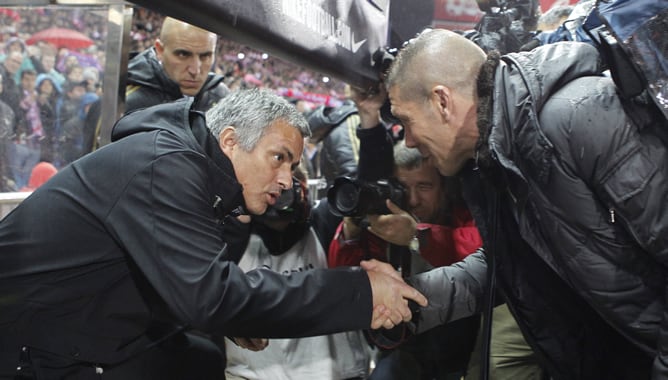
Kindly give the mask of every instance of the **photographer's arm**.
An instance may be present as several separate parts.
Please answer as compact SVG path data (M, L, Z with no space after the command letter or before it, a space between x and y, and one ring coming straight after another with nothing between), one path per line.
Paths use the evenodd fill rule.
M376 127L381 121L380 110L382 106L387 99L387 94L383 85L380 86L377 92L368 91L364 91L357 88L352 88L351 98L355 102L360 118L360 129L370 129Z
M352 97L357 106L360 119L360 127L357 131L357 136L360 142L359 156L357 178L363 181L374 182L380 179L390 178L393 173L393 140L380 119L380 109L387 98L384 89L377 93L370 94L354 89Z

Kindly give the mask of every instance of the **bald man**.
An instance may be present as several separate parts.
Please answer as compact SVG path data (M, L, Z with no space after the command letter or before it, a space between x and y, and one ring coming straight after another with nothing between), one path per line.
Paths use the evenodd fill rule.
M195 109L206 111L229 91L222 81L223 77L210 71L215 59L217 38L216 34L178 20L169 17L164 20L159 38L155 41L154 46L137 55L130 60L128 68L128 85L126 89L126 97L125 112L171 101L187 96L195 98Z
M417 149L436 166L442 175L459 177L463 185L463 193L482 236L487 254L474 253L455 266L439 268L411 278L411 283L428 297L431 306L421 311L418 332L474 313L493 304L484 294L496 285L548 376L553 379L668 379L668 287L668 216L665 206L668 195L668 149L659 136L665 125L642 104L633 104L634 117L628 115L613 81L603 73L599 52L591 45L573 42L544 45L529 52L513 53L501 57L498 53L485 54L478 46L455 33L444 30L425 31L403 48L392 64L385 82L393 113L405 128L406 145Z

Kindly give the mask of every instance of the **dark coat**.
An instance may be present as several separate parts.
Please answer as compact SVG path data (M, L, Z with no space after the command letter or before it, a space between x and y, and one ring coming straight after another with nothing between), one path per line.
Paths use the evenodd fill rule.
M120 120L112 131L114 142L72 163L31 195L0 223L0 377L14 374L21 347L27 346L46 353L47 359L39 364L44 369L58 361L74 366L97 363L103 367L123 361L168 335L169 331L190 328L217 335L269 337L300 337L369 327L372 307L370 285L365 272L351 269L307 271L287 276L260 269L245 274L228 259L228 250L221 237L221 222L243 207L242 190L235 177L232 166L204 125L202 114L190 111L190 101L180 101L132 113Z
M180 90L179 85L168 77L157 59L155 48L151 47L134 56L128 63L128 73L125 106L125 113L138 109L173 101L184 97ZM223 82L223 76L213 73L209 73L208 77L202 88L195 98L195 110L206 111L230 91Z
M479 123L487 142L479 152L479 161L464 168L460 174L465 186L464 192L495 266L497 282L526 339L554 379L648 379L652 370L657 378L666 377L666 263L668 259L668 215L663 206L668 198L668 151L649 125L639 129L625 113L611 78L601 75L597 51L589 45L577 43L561 43L544 46L529 53L510 54L499 61L488 61L479 78ZM438 298L452 304L447 313L430 310L421 313L427 326L480 310L480 295L485 286L485 259L479 254L466 259L462 267L445 269L416 280L420 288L456 281L467 285L441 287Z

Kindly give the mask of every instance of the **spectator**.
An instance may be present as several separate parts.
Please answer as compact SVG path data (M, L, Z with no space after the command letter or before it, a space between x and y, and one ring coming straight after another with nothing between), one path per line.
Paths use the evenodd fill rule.
M35 70L24 70L21 74L21 85L22 97L17 110L18 118L18 123L16 129L16 138L13 145L13 151L9 161L14 181L19 188L27 186L32 168L40 161L41 151L41 141L44 136L35 86L37 76Z
M99 71L94 67L87 67L83 69L82 76L83 81L86 82L86 91L88 92L97 93L99 86L98 86L100 78Z
M4 53L0 59L1 62L8 58L11 53L16 52L21 53L21 63L19 67L16 71L14 75L13 80L18 84L20 81L20 75L23 70L36 70L28 54L25 43L23 40L18 37L11 37L5 44Z
M55 55L52 53L43 53L40 59L43 69L45 74L49 74L54 80L57 85L62 86L66 80L62 73L61 73L55 69L56 59Z
M57 110L60 109L62 101L61 89L56 80L49 74L42 73L38 75L36 80L37 100L44 135L41 141L41 161L55 162L58 145L58 135L56 134Z
M3 90L1 100L11 107L12 110L18 111L20 102L22 97L22 92L17 82L14 78L19 72L21 64L23 60L23 54L19 52L13 51L8 54L0 67L0 74L3 79ZM18 125L18 120L19 114L15 111L15 116L14 125Z
M98 101L99 97L93 92L87 92L82 96L75 116L73 116L63 124L60 139L61 143L62 165L67 165L80 157L87 152L83 151L84 135L84 124L88 113L91 106Z
M4 101L0 100L0 192L16 191L15 183L9 167L10 157L10 153L12 150L12 142L15 131L15 122L14 111ZM2 99L3 87L4 82L2 76L0 76L0 99Z
M18 191L25 192L32 192L45 183L52 177L57 173L57 169L51 163L47 162L40 162L32 168L29 183Z
M84 82L83 67L77 63L79 61L76 61L73 63L66 64L66 81L70 83L79 83ZM72 57L77 58L73 56L67 56Z

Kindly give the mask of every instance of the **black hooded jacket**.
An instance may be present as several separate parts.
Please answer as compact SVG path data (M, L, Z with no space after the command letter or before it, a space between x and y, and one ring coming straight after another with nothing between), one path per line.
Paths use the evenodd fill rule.
M372 298L369 280L364 271L349 269L300 272L287 276L260 269L244 274L228 257L228 250L221 236L221 221L243 206L242 190L236 179L232 165L206 128L202 114L190 110L191 101L184 100L131 113L118 121L112 133L113 142L69 165L36 191L0 222L0 378L14 376L21 348L27 346L47 358L33 364L49 378L48 368L57 364L110 366L133 356L165 336L152 334L152 326L158 324L172 326L175 331L191 327L210 334L253 337L297 337L368 328L372 310Z
M173 101L184 97L177 83L168 77L158 61L154 46L136 55L129 61L125 105L125 112ZM196 97L194 109L206 111L230 91L223 82L223 76L209 72L208 77L202 88Z

